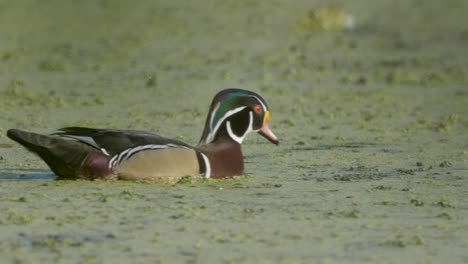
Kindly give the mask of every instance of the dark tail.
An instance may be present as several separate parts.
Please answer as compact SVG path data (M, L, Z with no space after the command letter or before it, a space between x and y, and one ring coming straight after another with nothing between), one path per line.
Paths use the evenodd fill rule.
M89 153L95 151L95 149L89 146L73 140L70 140L55 136L44 135L15 129L11 129L6 132L8 137L24 146L29 150L35 153L45 161L52 171L62 179L76 179L79 175L80 168L83 161Z

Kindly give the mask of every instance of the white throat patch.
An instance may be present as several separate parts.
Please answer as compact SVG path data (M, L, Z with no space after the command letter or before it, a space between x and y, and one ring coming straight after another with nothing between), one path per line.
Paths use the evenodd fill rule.
M212 115L210 119L210 131L204 143L207 144L211 143L214 140L215 136L221 125L227 118L241 111L247 107L245 106L239 107L231 110L227 112L226 113L218 122L214 128L213 127L213 122L214 116L216 112L219 107L219 104L212 113ZM249 122L253 121L251 116L251 120ZM228 129L230 129L230 125L229 124Z
M227 121L226 123L227 131L229 135L232 139L240 144L242 144L243 141L247 134L248 134L254 130L252 129L253 123L253 115L252 111L249 111L249 124L247 129L242 136L238 137L240 136L235 135L235 134L232 130L230 121Z

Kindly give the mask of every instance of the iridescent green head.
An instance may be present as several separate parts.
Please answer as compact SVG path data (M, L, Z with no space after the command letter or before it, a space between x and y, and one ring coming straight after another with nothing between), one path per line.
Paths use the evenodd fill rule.
M207 117L203 134L199 144L202 145L220 141L233 141L241 144L246 136L251 132L257 132L275 144L279 143L278 139L269 128L269 123L270 113L267 104L263 98L256 93L250 91L239 89L226 89L219 92L214 98L211 104L209 113Z

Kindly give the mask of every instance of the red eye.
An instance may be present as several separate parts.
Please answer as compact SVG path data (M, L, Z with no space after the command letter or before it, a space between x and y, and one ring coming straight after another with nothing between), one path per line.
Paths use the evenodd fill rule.
M261 105L259 104L254 106L254 111L258 114L262 112L263 110Z

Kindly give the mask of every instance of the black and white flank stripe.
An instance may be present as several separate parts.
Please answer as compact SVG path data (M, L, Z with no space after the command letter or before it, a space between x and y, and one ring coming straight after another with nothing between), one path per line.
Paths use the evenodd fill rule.
M150 145L145 145L129 148L115 155L109 160L108 165L109 169L113 169L112 170L122 162L128 160L133 156L138 153L142 151L149 150L153 150L175 148L180 148L191 149L187 147L179 145L171 144L162 145L154 144L148 144ZM199 151L195 150L200 169L200 175L205 178L209 178L211 174L211 168L210 163L206 155ZM105 149L101 148L101 150L104 154L108 155Z

